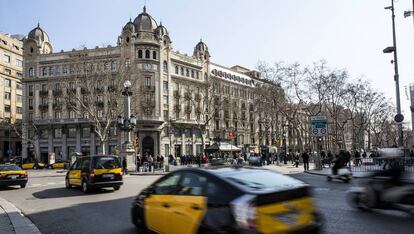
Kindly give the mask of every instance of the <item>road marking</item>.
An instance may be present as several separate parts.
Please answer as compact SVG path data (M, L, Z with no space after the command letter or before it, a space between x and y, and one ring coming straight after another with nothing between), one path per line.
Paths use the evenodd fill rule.
M315 191L328 191L332 189L329 188L314 188Z
M57 183L54 182L48 182L47 185L53 185Z

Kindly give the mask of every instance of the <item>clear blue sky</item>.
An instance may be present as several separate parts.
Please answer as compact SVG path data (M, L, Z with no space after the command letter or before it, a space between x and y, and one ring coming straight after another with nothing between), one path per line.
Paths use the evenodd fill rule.
M175 50L190 54L201 36L208 45L214 62L228 66L237 64L252 68L256 66L258 60L294 62L309 64L324 58L331 67L346 68L354 78L364 76L373 83L374 87L385 93L387 97L394 98L395 94L393 75L393 66L389 63L393 56L382 54L382 48L392 45L391 22L390 11L384 9L391 0L236 0L146 0L147 10L157 21L162 21L169 31ZM115 44L123 26L130 18L134 19L142 10L145 0L25 0L2 0L0 7L0 31L15 34L27 34L40 20L40 25L50 35L55 51L68 50L85 45L89 48L106 44ZM405 117L409 119L409 104L403 87L414 81L414 26L412 17L403 18L403 10L412 10L412 0L398 0L396 4L396 19L401 83L401 96Z

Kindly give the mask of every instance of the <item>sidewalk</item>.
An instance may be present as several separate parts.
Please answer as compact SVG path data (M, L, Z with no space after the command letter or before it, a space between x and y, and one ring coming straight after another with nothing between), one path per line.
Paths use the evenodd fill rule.
M40 234L39 230L29 219L22 214L20 210L11 203L4 199L0 197L0 233L5 234L31 234L29 233L36 234Z
M303 164L301 164L297 167L294 166L290 163L286 164L280 163L282 164L276 165L277 164L265 165L261 167L267 169L272 170L278 172L282 174L292 174L303 173L304 169ZM129 175L163 175L168 173L161 170L157 170L154 172L130 172ZM183 168L192 167L198 168L198 167L197 163L193 165L183 165L175 166L171 165L169 166L170 172L173 171ZM314 164L313 163L309 163L310 170L314 168ZM202 165L202 167L206 167L206 165Z
M331 168L324 168L321 170L317 170L313 169L313 170L306 171L306 173L315 175L326 176L331 174ZM356 178L362 178L367 177L370 173L370 172L352 171L353 177ZM414 173L406 173L404 178L402 179L412 182L414 182Z

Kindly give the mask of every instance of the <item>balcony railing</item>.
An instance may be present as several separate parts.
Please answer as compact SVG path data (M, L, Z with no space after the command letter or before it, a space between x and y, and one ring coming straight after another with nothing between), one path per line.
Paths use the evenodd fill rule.
M39 93L40 96L43 97L48 96L48 92L49 94L48 90L40 90Z
M62 96L63 93L62 90L53 90L53 96L56 96L54 97L58 96Z
M49 106L47 105L49 104L39 104L39 109L42 111L47 111Z

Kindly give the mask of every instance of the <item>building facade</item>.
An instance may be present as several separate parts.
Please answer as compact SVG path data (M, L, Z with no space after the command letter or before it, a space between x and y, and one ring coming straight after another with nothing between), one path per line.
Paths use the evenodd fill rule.
M0 64L0 159L2 159L21 154L22 147L20 138L17 133L19 127L22 117L22 82L23 75L22 71L23 67L23 56L21 36L17 35L13 35L11 36L0 32L0 57L1 55Z
M80 113L73 112L60 100L63 94L68 92L67 84L78 73L83 73L72 64L80 57L94 69L113 70L116 75L119 63L134 67L133 84L132 112L137 118L137 125L133 135L137 142L137 152L155 155L197 155L215 139L226 137L231 130L233 138L232 143L246 150L258 150L261 144L272 144L272 132L275 127L267 128L264 135L259 133L260 119L255 110L254 90L261 82L259 72L239 66L229 68L212 62L209 49L205 43L200 40L196 45L192 55L183 54L173 50L171 39L165 26L156 22L146 11L145 6L142 13L133 20L127 22L118 38L117 46L112 47L53 52L52 42L45 31L38 26L30 32L24 42L24 132L23 149L24 157L32 156L46 160L48 154L53 153L66 160L72 152L81 152L85 154L94 154L98 152L99 143L90 122ZM123 134L113 125L109 130L110 138L106 143L107 153L114 153L120 146L123 141ZM82 82L73 88L75 95L83 95ZM109 108L103 94L103 108Z

